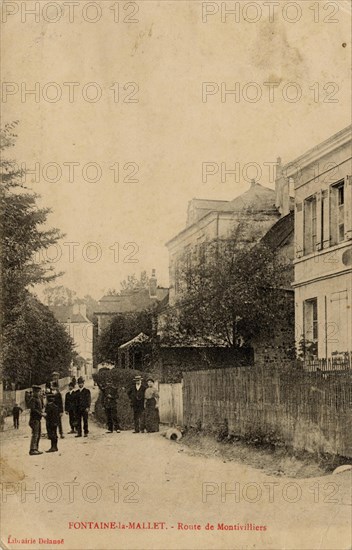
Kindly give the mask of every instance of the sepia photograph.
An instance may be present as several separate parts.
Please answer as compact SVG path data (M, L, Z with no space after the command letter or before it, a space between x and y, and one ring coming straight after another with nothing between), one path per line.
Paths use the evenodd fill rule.
M351 0L1 0L0 243L0 344L0 550L352 550L352 221Z

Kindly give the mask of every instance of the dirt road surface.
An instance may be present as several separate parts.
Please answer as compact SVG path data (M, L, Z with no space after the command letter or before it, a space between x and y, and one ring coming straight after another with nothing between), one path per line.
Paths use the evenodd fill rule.
M17 431L13 429L8 419L1 446L2 468L2 497L1 532L2 548L21 549L33 548L96 549L202 549L347 550L352 548L351 472L304 480L271 477L244 464L188 455L182 444L169 441L159 434L135 434L128 432L108 434L91 420L89 437L77 439L71 434L59 441L59 452L34 456L28 455L30 430L24 416ZM41 439L40 450L46 450L50 447L48 439ZM68 432L68 422L65 416L64 427Z

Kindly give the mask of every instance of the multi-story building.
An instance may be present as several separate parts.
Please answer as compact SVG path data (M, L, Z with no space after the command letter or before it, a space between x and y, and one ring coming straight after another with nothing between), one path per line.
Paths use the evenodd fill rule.
M64 327L73 340L75 345L75 350L81 358L81 365L79 369L72 367L72 375L83 375L88 377L92 376L93 357L93 325L86 315L86 304L76 304L69 306L48 306L58 320Z
M189 202L186 227L166 244L169 252L169 276L170 282L169 305L174 305L181 291L179 269L187 255L196 256L201 261L202 251L209 242L227 238L237 230L238 240L243 246L249 248L262 239L281 217L290 214L290 199L285 194L266 187L256 182L252 181L249 189L244 193L231 201L217 200L194 199ZM285 197L285 205L281 200L281 195Z
M293 178L295 194L295 245L294 278L296 331L298 344L304 349L306 359L322 359L336 365L340 362L350 363L352 344L352 311L351 307L352 283L352 214L351 125L300 156L282 168L281 175L288 181Z
M155 308L168 297L168 288L157 286L156 269L153 269L151 277L149 279L147 288L138 288L134 290L121 291L118 295L112 294L106 294L100 299L94 313L97 319L98 335L105 329L116 315L127 315L144 311L145 310Z

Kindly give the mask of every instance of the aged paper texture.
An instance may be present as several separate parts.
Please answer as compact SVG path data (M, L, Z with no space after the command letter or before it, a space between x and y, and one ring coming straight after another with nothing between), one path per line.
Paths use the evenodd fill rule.
M15 550L39 549L88 550L184 549L351 550L352 376L351 344L352 250L351 89L351 5L349 0L208 1L194 0L4 0L1 5L2 270L1 515L1 548Z

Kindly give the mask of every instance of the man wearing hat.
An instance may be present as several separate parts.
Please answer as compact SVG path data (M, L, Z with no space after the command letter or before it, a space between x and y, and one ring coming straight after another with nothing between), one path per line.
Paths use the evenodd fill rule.
M55 394L47 394L47 404L45 408L46 420L46 425L48 437L51 441L51 445L50 449L45 452L54 452L58 451L58 438L57 431L59 424L60 416L58 407L55 402Z
M77 425L77 435L74 437L82 437L82 419L83 423L84 437L87 437L89 432L88 427L88 415L91 404L91 394L89 389L84 387L84 380L81 376L78 379L78 390L75 392L76 396Z
M128 396L130 400L133 411L134 417L134 426L135 428L134 433L144 432L145 427L144 412L144 395L146 387L140 375L137 375L133 380L133 384L128 392Z
M73 382L69 382L69 389L65 396L65 411L69 416L69 421L70 427L71 429L70 434L75 433L76 421L76 393L74 389L74 385Z
M30 412L29 426L31 427L32 433L30 444L30 448L29 455L37 455L44 454L38 450L41 433L41 419L43 415L42 410L42 402L40 396L41 387L37 385L32 385L32 397L29 404Z

